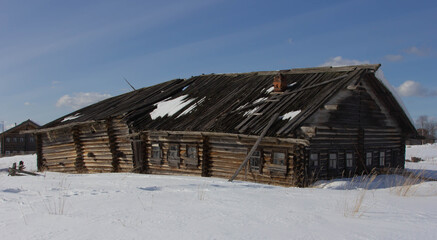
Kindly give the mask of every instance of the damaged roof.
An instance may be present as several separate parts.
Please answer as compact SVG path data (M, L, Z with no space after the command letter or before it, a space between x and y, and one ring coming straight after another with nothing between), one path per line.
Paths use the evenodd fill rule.
M375 73L381 65L362 65L342 67L325 67L229 74L211 74L192 77L188 79L177 79L137 90L104 100L76 111L47 124L41 128L50 128L70 124L103 120L115 117L122 117L133 131L155 130L217 132L259 135L272 117L278 112L280 117L268 131L266 136L287 136L291 133L341 89L346 88L349 84L358 82L364 74L370 74L373 78L377 87L391 105L392 111L398 113L401 120L401 124L406 132L413 134L415 129L408 116L391 91L381 82L376 79ZM278 93L273 92L273 79L281 73L287 84L287 88L284 92Z

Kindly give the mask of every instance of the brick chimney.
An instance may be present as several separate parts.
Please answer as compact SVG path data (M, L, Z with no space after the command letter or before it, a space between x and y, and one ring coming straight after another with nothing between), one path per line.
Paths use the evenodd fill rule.
M274 77L273 83L274 89L273 91L276 92L284 92L287 87L287 84L285 79L282 74L278 74L278 75Z

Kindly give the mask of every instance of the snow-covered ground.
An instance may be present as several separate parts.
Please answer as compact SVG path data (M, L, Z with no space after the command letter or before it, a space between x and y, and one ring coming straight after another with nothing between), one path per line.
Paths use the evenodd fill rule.
M0 158L0 239L197 239L437 239L437 207L437 182L421 182L411 187L402 186L405 179L399 176L379 176L375 179L369 178L344 179L318 183L316 188L287 188L243 182L228 183L225 179L112 173L82 175L45 172L38 176L7 176L7 167L23 159L29 171L36 168L36 155L9 158ZM423 167L431 166L435 159L435 155L430 153L425 162L420 163ZM415 146L407 149L407 155L416 150ZM415 163L408 163L408 168L417 169ZM427 151L434 146L430 145Z
M437 144L427 144L424 145L407 146L406 151L406 159L410 159L413 157L418 157L423 159L425 161L415 162L406 162L405 167L412 171L419 172L426 177L437 179Z

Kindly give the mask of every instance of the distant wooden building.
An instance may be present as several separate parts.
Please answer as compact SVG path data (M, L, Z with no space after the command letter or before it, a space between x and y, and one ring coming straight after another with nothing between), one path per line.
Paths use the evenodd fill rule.
M19 133L22 131L28 130L32 130L36 129L40 127L37 123L34 122L30 120L25 121L18 125L0 134L0 156L8 156L22 154L30 154L36 152L36 140L33 134L27 133Z
M373 169L387 169L393 167L404 167L405 139L418 134L407 114L390 90L386 83L377 77L377 71L380 65L359 65L343 67L325 67L231 74L212 74L174 80L107 99L69 114L45 125L36 132L38 139L38 166L40 170L80 173L105 172L138 172L152 174L192 175L227 178L236 173L236 179L287 186L304 186L317 179L325 179L369 172ZM242 164L247 159L247 164Z

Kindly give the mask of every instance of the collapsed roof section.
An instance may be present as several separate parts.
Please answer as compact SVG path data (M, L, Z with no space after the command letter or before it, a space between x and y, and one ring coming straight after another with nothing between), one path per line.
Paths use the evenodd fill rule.
M286 137L291 133L341 89L345 88L350 84L355 84L361 80L363 76L368 75L375 80L373 84L383 96L387 103L398 118L401 126L407 134L415 134L415 129L407 114L389 89L375 77L375 73L381 65L362 65L342 67L326 67L295 69L278 71L224 74L211 74L192 77L186 80L180 79L173 80L107 99L74 112L47 124L42 128L52 128L68 124L72 125L84 122L103 120L114 117L123 117L132 130L138 132L148 130L217 132L259 135L272 116L279 112L280 119L269 130L266 136L275 136ZM273 81L285 83L280 92L273 91Z

